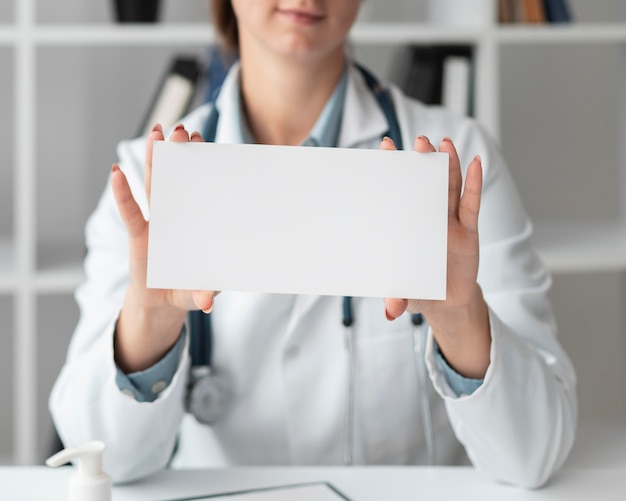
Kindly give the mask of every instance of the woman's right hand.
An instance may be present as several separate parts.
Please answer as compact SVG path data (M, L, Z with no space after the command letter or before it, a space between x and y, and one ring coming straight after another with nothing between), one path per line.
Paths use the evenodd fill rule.
M130 280L116 328L114 346L116 363L125 374L147 369L160 360L176 342L188 311L198 309L208 312L212 309L215 293L211 291L201 291L150 289L146 288L147 266L148 232L149 222L145 220L139 207L132 194L126 177L117 164L112 166L111 183L117 206L128 233L129 247L129 270ZM144 171L145 189L149 203L152 169L152 154L154 141L164 141L163 131L160 125L155 125L147 139ZM170 141L183 142L203 142L203 138L195 131L190 137L183 125L178 125L171 134Z

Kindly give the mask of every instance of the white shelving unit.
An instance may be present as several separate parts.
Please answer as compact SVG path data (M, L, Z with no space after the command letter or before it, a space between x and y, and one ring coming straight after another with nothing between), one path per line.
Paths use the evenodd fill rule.
M100 22L45 22L40 19L41 4L36 0L14 0L12 8L0 8L0 57L12 61L12 70L0 74L0 87L14 96L0 105L13 108L3 115L5 122L15 124L7 130L12 140L7 151L0 150L0 180L11 180L14 190L0 189L0 196L12 199L7 213L0 213L0 330L0 340L13 350L12 384L0 386L0 396L14 398L13 414L7 426L14 426L12 462L24 465L40 461L45 450L45 419L46 395L41 393L42 382L55 377L58 366L46 368L41 357L44 345L63 354L77 315L70 296L82 279L83 225L105 183L111 162L115 160L114 143L131 134L151 96L153 84L174 50L202 51L215 37L210 23L164 23L152 26L123 26ZM413 43L467 43L475 46L476 68L476 116L498 140L512 145L515 139L502 136L502 53L512 47L531 50L541 47L602 45L619 48L626 43L626 22L577 23L565 26L487 26L476 28L434 26L416 18L415 22L361 22L355 26L351 39L356 46L389 46ZM536 219L538 248L549 268L558 275L626 271L626 200L615 216L595 222L580 218ZM46 338L50 326L41 313L58 307L62 309L56 343ZM112 78L118 60L148 60L144 67L132 69L124 78ZM111 110L94 98L106 93L121 101L118 110ZM94 88L81 105L81 93L87 85ZM78 102L66 115L66 99ZM618 106L623 107L626 101L619 95ZM0 460L11 451L0 450ZM623 185L622 177L614 182Z

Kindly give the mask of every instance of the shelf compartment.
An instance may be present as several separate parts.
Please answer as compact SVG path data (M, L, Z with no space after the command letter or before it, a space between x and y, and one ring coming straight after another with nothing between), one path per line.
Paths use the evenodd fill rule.
M14 407L14 368L13 364L14 356L14 303L13 298L9 295L0 294L0 399L3 403L0 407L0 442L0 464L12 464L13 449L14 445L13 441Z
M14 0L6 0L0 3L0 26L10 23L14 21Z
M116 148L119 141L136 135L161 78L175 54L192 54L201 59L205 56L205 47L176 47L165 50L160 48L131 47L123 51L110 47L99 47L85 51L75 47L39 49L37 102L46 104L46 113L42 114L37 124L38 147L37 152L37 266L36 288L40 292L63 292L74 288L82 279L82 263L85 253L84 233L86 221L95 208L107 184L112 163L118 160ZM79 66L81 71L75 73L59 72L58 67ZM80 141L59 142L60 135L66 138L84 138ZM68 106L65 98L60 98L59 89L63 89L63 96L71 96L72 105ZM49 131L62 131L52 135ZM85 133L85 123L90 130Z
M48 408L48 402L51 389L62 367L65 360L70 339L75 329L79 317L78 308L72 295L40 295L37 300L37 330L38 334L37 343L37 360L42 361L38 363L37 380L37 427L38 459L40 463L51 454L54 435L54 430L51 417Z
M608 228L620 227L615 221L623 221L625 180L623 172L621 110L615 103L623 93L620 82L622 51L618 45L596 45L572 44L568 46L540 45L503 47L500 56L501 77L500 82L501 146L524 204L535 224L565 221L563 238L574 238L566 229L575 221L588 222L589 231L605 234ZM592 242L583 242L577 257L565 248L553 266L560 271L581 269L598 270L623 265L619 255L604 255L605 263L593 258ZM559 242L552 242L546 250L551 257ZM545 71L550 67L559 68L553 74ZM586 234L582 233L580 238L585 240Z
M16 277L16 261L14 240L10 237L0 235L0 294L11 292L15 289L17 280Z
M12 71L2 71L0 75L0 108L3 112L4 119L0 125L0 293L12 290L15 283L16 257L14 232L15 216L15 200L14 183L15 179L14 168L14 142L15 136L13 124L14 106L13 94L14 88L14 82L12 78ZM0 46L0 67L10 69L13 65L13 51Z
M83 24L87 23L100 24L117 24L114 7L114 0L109 0L94 2L86 2L82 0L63 0L63 8L59 8L58 4L44 0L37 0L36 16L37 22L43 25L52 24ZM199 19L204 20L209 20L209 1L203 1L167 2L161 2L159 21L153 25L159 26Z

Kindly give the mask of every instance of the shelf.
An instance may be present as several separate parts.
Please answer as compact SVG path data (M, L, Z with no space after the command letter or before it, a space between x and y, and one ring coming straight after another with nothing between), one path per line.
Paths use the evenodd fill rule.
M15 278L15 267L16 265L15 252L13 240L8 237L0 236L0 293L12 292L15 286L16 279Z
M18 33L16 29L9 25L0 24L0 46L10 46L15 44L18 36L17 33Z
M573 23L571 24L536 25L521 25L503 26L496 29L495 34L498 40L503 44L545 44L576 43L585 44L608 43L626 43L626 23Z
M69 248L61 246L48 246L39 249L38 269L35 275L34 282L35 288L38 293L72 293L77 286L84 280L83 261L83 257L80 252L76 252L76 248L83 249L82 245Z
M626 224L622 223L590 222L588 223L565 223L537 224L535 229L534 240L539 253L547 268L554 273L574 273L622 271L626 270Z
M47 250L41 264L40 270L34 273L34 287L37 293L72 293L75 289L84 279L83 262L80 256L66 257L71 254L59 248L53 251ZM16 263L15 249L13 240L8 237L0 237L0 294L9 294L14 293L17 286Z
M194 23L192 24L178 24L134 25L124 26L115 24L72 25L39 26L33 34L33 38L39 45L52 46L76 45L81 47L90 45L103 46L123 46L136 45L161 46L207 44L214 41L214 31L211 25L207 23Z
M464 43L473 44L489 39L501 44L522 44L526 45L572 43L588 44L603 43L626 43L626 23L589 23L493 26L484 28L436 26L430 24L414 22L407 23L395 22L380 23L376 22L358 22L351 31L351 40L356 43L373 44L436 43ZM216 41L212 24L203 23L167 23L148 25L123 25L112 23L62 24L44 24L34 25L22 35L32 40L35 44L45 46L121 46L136 45L161 46L207 44ZM16 43L21 33L10 24L0 24L0 44L9 45Z
M63 266L59 266L41 271L36 274L35 283L35 288L38 293L57 294L70 294L85 280L82 263L77 263L71 264L69 263Z
M454 28L437 26L423 23L401 23L397 22L381 23L369 22L371 23L358 23L354 25L349 38L355 43L370 44L396 44L419 43L446 43L475 44L485 36L485 30L473 28L455 27Z

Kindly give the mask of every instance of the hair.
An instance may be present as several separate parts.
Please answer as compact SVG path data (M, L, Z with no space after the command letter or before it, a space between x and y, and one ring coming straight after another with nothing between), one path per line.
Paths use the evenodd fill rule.
M238 51L239 47L239 39L237 19L230 0L211 0L212 6L212 13L213 23L218 34L222 40L223 48L227 51L229 50Z

